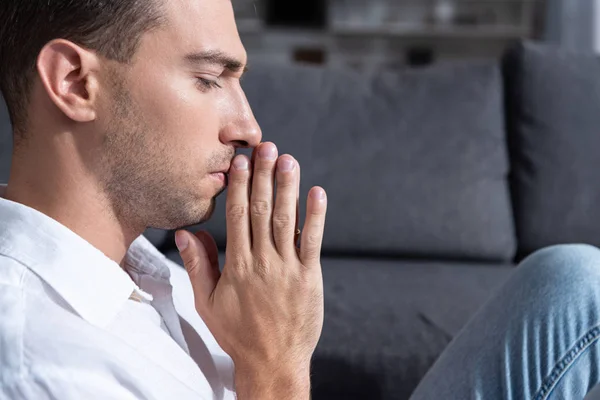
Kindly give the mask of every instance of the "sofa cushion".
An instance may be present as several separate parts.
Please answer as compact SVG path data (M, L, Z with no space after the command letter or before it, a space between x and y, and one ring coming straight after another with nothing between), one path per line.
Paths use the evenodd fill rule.
M510 151L512 162L512 183L519 252L523 256L543 247L561 243L587 243L600 246L600 182L598 175L600 164L600 61L596 55L580 53L547 45L524 42L508 54L505 61L505 68Z
M325 296L325 321L322 336L315 354L312 371L313 381L313 400L391 399L407 399L430 367L452 339L486 300L514 271L511 265L468 264L386 260L381 259L324 257L322 261ZM166 256L181 264L180 256L174 250ZM222 253L220 259L223 264L224 258Z
M315 399L407 399L422 378L452 339L494 291L514 271L510 266L361 259L326 258L322 261L325 293L325 321L323 333L315 356L314 377ZM349 370L356 379L349 380L344 376ZM372 395L367 391L375 388ZM343 382L356 382L349 385Z
M408 255L487 260L508 260L514 255L515 242L507 179L508 165L505 143L501 77L498 65L490 63L474 63L395 73L382 73L372 77L352 72L297 66L282 67L255 65L244 81L244 87L264 134L264 141L274 141L283 153L290 152L302 165L301 215L304 215L306 195L311 186L320 185L328 191L329 208L323 249L325 253ZM201 227L212 233L222 246L225 239L224 197L220 197L214 219Z

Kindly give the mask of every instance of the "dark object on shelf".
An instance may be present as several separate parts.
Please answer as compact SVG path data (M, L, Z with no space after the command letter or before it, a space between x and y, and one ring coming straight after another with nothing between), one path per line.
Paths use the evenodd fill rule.
M420 47L412 47L407 50L406 55L406 61L409 66L414 67L421 67L431 65L435 60L434 50L430 47L418 46Z
M326 55L324 50L320 48L297 48L294 52L293 58L295 62L312 64L321 65L325 64L326 60Z
M470 14L465 13L463 14L458 14L455 20L455 24L461 26L475 26L479 24L484 23L491 24L496 22L494 13L493 15L486 14L487 19L483 20L478 20L477 16Z
M481 24L491 25L500 23L499 22L499 20L498 15L496 11L493 7L489 6L490 7L485 8L482 13L481 12L480 18L474 17L475 22Z
M267 26L282 27L324 28L326 26L327 14L327 2L323 0L268 0L266 3L266 22Z

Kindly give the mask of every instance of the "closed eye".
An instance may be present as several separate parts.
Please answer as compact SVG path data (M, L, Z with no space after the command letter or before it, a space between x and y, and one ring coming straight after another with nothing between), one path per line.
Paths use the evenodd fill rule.
M222 88L222 87L217 81L211 80L204 78L197 78L199 84L203 90L209 90L215 88Z

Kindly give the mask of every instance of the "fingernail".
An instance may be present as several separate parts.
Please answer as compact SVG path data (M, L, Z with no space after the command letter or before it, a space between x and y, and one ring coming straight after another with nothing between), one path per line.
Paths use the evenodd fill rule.
M320 200L325 200L326 196L325 191L321 189L316 189L311 192L311 196L315 199Z
M182 251L186 250L189 244L189 239L186 234L180 231L177 231L175 235L175 239L176 245L179 251L182 252Z
M279 169L284 172L289 172L293 170L295 166L295 163L292 159L288 158L281 158L279 161Z
M277 151L275 146L271 144L265 144L260 147L259 152L259 156L262 158L269 160L274 160L277 156Z
M238 170L242 171L244 170L248 170L248 162L247 158L243 156L238 156L240 157L235 158L233 164L235 169Z

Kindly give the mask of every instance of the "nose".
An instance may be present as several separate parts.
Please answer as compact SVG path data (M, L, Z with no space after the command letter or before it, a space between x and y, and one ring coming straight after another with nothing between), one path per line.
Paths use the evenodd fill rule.
M240 89L237 101L234 107L230 108L231 113L226 124L221 131L221 141L225 144L231 145L237 148L255 148L261 143L262 137L262 132L244 92Z

